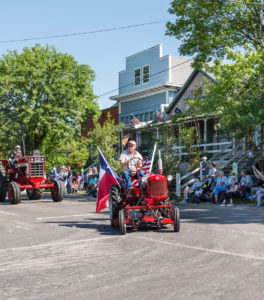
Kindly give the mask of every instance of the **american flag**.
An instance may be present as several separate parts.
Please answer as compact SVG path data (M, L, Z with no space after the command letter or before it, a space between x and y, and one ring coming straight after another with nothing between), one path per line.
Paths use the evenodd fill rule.
M131 113L130 112L130 116L133 118L129 121L132 122L132 123L137 125L140 124L140 121Z
M151 151L148 157L144 159L142 164L144 173L144 176L149 176L151 172L153 161L153 160L155 153L156 149L156 145L155 144L153 151ZM139 179L136 179L132 181L132 184L135 186L137 186L139 182Z

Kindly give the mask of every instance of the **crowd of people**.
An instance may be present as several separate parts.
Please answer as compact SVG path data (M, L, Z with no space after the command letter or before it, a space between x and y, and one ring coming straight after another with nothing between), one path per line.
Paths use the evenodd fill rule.
M207 165L207 157L202 157L201 167L202 181L198 178L196 178L192 186L187 186L184 190L184 198L180 203L186 203L190 199L194 197L200 201L204 199L210 200L215 204L219 204L219 206L225 206L232 207L234 199L247 199L258 202L256 208L260 208L262 199L264 196L264 176L253 164L252 169L252 176L249 170L244 170L240 172L239 178L234 169L226 177L223 171L218 171L214 162ZM210 196L205 198L205 194ZM255 183L253 183L253 178L255 179Z
M98 196L97 195L98 181L98 172L96 167L90 168L89 168L87 173L82 175L80 173L74 174L72 170L70 165L66 166L61 166L63 167L53 165L51 170L50 173L50 177L51 181L58 180L59 180L63 181L64 185L64 192L65 194L69 194L80 191L85 190L87 194L87 195L91 195L94 197Z

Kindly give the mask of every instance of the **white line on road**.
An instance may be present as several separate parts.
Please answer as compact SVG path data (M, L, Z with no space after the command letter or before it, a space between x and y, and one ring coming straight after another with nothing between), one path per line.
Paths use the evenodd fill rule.
M113 236L95 237L97 238L85 239L76 240L66 241L53 242L42 244L33 245L18 247L8 248L0 249L0 254L1 252L10 251L29 250L32 249L41 249L41 248L57 246L68 245L82 243L89 243L91 242L103 240L117 238L123 238L123 236L121 235L111 235Z
M174 243L165 241L161 241L159 240L146 237L141 237L137 236L136 238L141 239L155 243L158 243L173 246L190 249L194 250L203 251L225 255L230 255L234 256L239 257L250 259L259 260L264 261L264 257L263 256L259 256L244 254L227 251L218 249L212 249L196 246L186 245L178 243Z
M78 217L89 216L93 216L91 215L97 216L97 214L95 213L87 213L87 214L71 215L57 216L43 217L39 217L35 219L38 220L45 220L50 219L65 218Z
M0 210L0 213L3 214L4 214L12 216L16 216L17 214L3 211Z

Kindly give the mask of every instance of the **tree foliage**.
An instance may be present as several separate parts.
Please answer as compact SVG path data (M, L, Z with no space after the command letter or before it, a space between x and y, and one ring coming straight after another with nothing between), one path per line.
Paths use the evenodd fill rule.
M30 49L24 48L22 54L15 51L9 52L0 59L0 125L1 129L0 140L2 155L7 155L14 146L20 142L21 135L25 136L26 148L29 153L34 149L41 149L46 155L54 152L56 148L79 135L81 122L86 111L88 110L96 112L98 110L98 106L94 99L93 89L91 83L94 79L94 72L86 65L79 64L72 56L67 54L58 52L53 46L42 47L38 44Z
M100 148L100 149L104 156L107 160L112 168L119 173L121 169L119 161L117 158L119 141L119 136L120 132L123 127L123 124L116 125L114 121L111 117L109 113L108 113L106 121L101 125L98 121L98 117L93 118L94 129L88 132L87 143L89 146L93 148L93 154L92 152L93 157L96 161L99 167L99 158L98 153L96 147Z
M244 47L247 43L254 49L258 49L263 47L264 35L264 5L262 0L245 0L241 1L219 0L173 0L169 12L177 17L175 22L168 22L166 35L174 36L182 42L179 51L182 55L195 56L195 61L197 65L202 62L212 59L225 58L227 48Z
M216 80L216 84L205 84L203 88L205 96L201 96L201 91L192 99L188 99L189 106L189 111L199 114L213 115L220 119L221 127L229 132L234 133L237 138L246 137L251 147L253 147L256 155L263 155L263 150L264 106L264 52L255 50L248 48L245 53L237 53L228 49L228 58L235 62L231 64L218 63L210 70L215 73ZM262 127L262 130L257 129Z

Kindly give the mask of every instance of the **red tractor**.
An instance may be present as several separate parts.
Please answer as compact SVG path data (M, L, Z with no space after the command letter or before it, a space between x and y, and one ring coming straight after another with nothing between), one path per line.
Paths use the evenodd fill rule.
M162 229L163 225L170 224L175 232L179 232L180 228L180 213L178 208L173 209L171 203L169 202L167 190L167 178L161 174L161 168L158 175L152 173L148 176L143 176L139 186L139 180L132 181L134 189L130 190L126 190L124 182L123 184L110 186L109 195L109 203L110 219L112 227L119 227L121 234L126 234L128 226L135 230L141 225L150 225ZM172 176L168 175L168 180L172 180ZM137 174L137 178L139 178L139 174Z
M6 195L8 193L8 198L11 204L18 204L21 200L21 191L26 190L29 199L37 200L42 198L43 193L46 188L51 188L51 195L54 202L59 202L63 200L64 194L64 187L63 182L59 181L55 181L51 182L45 178L45 157L40 155L39 151L35 151L32 156L21 156L16 159L12 160L11 164L9 160L0 160L0 202L5 201Z

